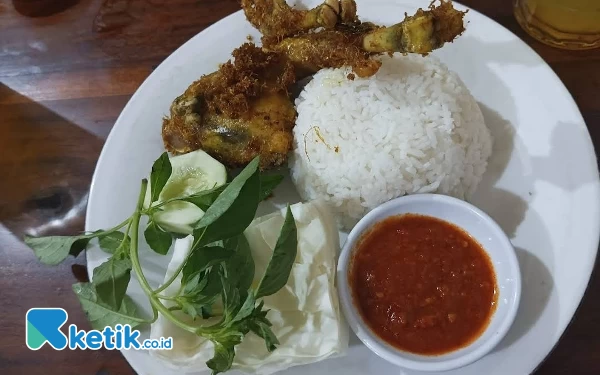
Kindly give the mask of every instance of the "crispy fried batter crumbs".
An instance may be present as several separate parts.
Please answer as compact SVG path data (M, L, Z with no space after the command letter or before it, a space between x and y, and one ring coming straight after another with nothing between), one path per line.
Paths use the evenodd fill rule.
M337 30L325 30L287 38L275 45L267 46L270 50L284 54L293 62L299 73L306 72L311 74L322 68L333 67L351 66L355 74L360 77L367 77L376 73L380 66L381 62L371 59L371 53L361 48L362 34L363 30L346 27L345 31Z
M239 118L249 113L251 100L267 93L287 92L287 87L296 81L293 65L284 55L265 51L251 43L246 43L232 52L234 59L223 64L211 79L202 79L196 82L193 91L203 98L205 109L216 114L222 114L230 118Z
M436 33L439 40L444 43L451 42L459 36L465 31L463 20L468 11L460 12L455 10L451 1L447 0L440 0L440 6L435 6L435 0L432 0L429 6L429 9L436 21Z
M356 8L352 1L344 2L347 6L340 8L340 3L333 7L331 3L326 2L310 10L298 9L287 4L285 0L241 0L241 5L245 13L247 20L265 36L269 37L282 38L306 32L321 27L329 29L334 27L339 21L350 22L356 19ZM336 4L338 0L333 0ZM339 14L341 10L343 14Z
M355 78L355 74L351 73L350 72L347 76L348 79L353 81Z

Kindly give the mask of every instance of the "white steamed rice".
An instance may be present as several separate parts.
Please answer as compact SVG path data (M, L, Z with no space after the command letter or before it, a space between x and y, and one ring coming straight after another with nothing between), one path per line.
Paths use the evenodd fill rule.
M455 73L449 71L437 58L413 56L383 57L383 66L375 76L363 79L357 77L353 80L346 78L351 71L347 68L321 70L304 89L296 101L298 115L294 133L294 148L290 163L292 178L300 195L304 200L321 198L329 202L343 227L350 228L368 211L386 201L406 194L435 192L468 200L477 187L486 169L492 146L491 136L476 101Z

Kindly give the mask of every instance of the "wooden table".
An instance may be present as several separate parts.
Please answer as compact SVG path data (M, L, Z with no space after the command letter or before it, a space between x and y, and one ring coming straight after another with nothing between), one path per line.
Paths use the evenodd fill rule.
M221 18L239 9L237 0L106 0L30 0L3 0L0 4L0 202L0 373L4 375L55 374L67 375L134 374L118 351L55 351L47 346L36 352L25 348L24 314L30 307L59 306L69 310L69 322L81 327L90 327L71 289L71 284L86 277L84 255L56 267L42 266L20 239L25 233L50 234L72 234L83 229L88 190L95 164L105 139L119 114L135 90L161 61L189 38ZM464 3L491 17L518 35L536 50L558 74L577 101L597 147L600 143L600 51L568 52L550 48L533 40L520 29L513 17L510 0L470 1ZM573 322L556 348L537 374L600 374L600 314L600 278L596 272Z

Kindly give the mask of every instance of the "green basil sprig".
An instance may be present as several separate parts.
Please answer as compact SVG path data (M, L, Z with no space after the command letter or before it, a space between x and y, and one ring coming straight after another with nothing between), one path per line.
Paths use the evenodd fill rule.
M42 263L53 265L59 264L70 255L76 256L83 251L92 239L97 238L101 249L112 255L109 259L94 269L91 283L74 283L73 288L93 328L100 330L107 326L126 324L136 326L155 322L159 314L183 329L210 340L214 343L214 356L206 363L214 375L229 370L235 356L235 346L242 342L245 335L251 332L263 338L268 351L274 350L279 343L272 330L261 298L275 293L287 283L297 253L297 231L292 213L288 207L280 235L268 266L256 290L251 287L255 274L255 267L248 242L243 233L253 219L259 203L268 197L282 180L282 176L261 176L258 157L248 164L233 180L222 186L189 195L174 198L154 205L173 171L166 152L154 162L150 176L150 203L146 209L144 205L148 181L142 180L136 208L130 217L113 228L72 236L26 237L25 241ZM163 205L173 201L184 201L194 204L206 213L194 226L192 249L180 267L164 284L154 290L149 284L140 265L139 238L141 216L148 216L148 223L143 232L150 249L161 255L167 254L175 238L181 235L163 228L153 220L153 216ZM142 317L134 303L126 294L133 271L152 307L153 317ZM172 312L179 310L193 318L221 317L216 323L191 325ZM179 277L181 277L181 286L176 296L165 296L161 293ZM220 299L222 311L216 312L214 306Z

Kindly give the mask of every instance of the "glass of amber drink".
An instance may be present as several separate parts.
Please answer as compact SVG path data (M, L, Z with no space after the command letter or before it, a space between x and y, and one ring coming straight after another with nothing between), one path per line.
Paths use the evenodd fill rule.
M544 43L555 47L574 50L590 49L600 47L600 0L514 0L514 7L515 16L520 25L534 38Z

